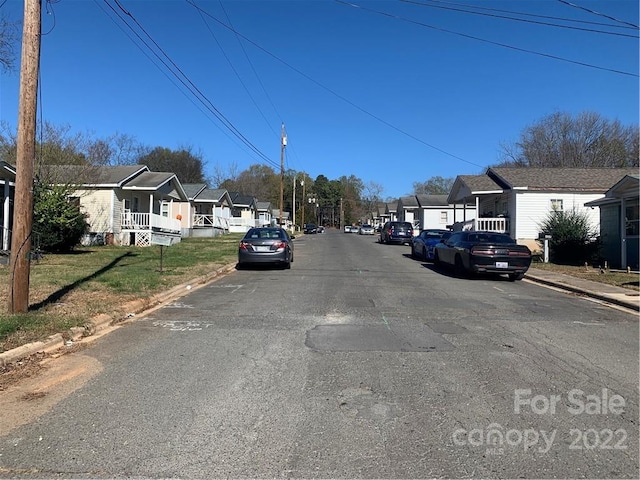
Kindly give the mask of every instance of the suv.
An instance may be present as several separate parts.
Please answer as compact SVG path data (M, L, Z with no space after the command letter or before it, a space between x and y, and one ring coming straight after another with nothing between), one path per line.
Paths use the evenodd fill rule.
M413 225L409 222L390 221L385 223L380 232L379 242L388 244L393 243L403 244L411 242L413 237Z

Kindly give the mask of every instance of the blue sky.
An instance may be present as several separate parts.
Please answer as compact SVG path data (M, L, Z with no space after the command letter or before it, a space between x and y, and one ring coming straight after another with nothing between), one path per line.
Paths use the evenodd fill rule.
M452 177L478 173L500 160L501 145L514 143L526 127L555 112L595 112L629 126L639 124L638 31L621 22L639 25L637 0L518 0L403 1L263 0L62 0L43 4L43 37L41 49L41 118L99 138L117 133L131 135L141 144L177 149L188 145L201 154L209 176L216 167L224 171L234 164L240 172L253 163L280 165L280 124L287 130L286 168L335 179L348 174L383 186L383 198L410 194L414 182L423 182L434 176ZM0 119L16 125L19 72L1 74ZM150 45L157 44L205 102L205 107L142 44L110 7L120 13ZM23 0L0 0L0 14L21 20ZM575 27L562 28L533 22Z

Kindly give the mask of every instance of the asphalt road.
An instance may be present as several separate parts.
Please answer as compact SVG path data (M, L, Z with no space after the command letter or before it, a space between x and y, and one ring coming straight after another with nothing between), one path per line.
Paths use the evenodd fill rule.
M376 244L375 237L331 232L298 237L292 270L239 270L97 340L86 350L57 359L50 378L21 386L20 394L0 406L0 415L10 415L15 424L0 431L0 477L72 477L76 478L151 477L209 478L213 477L360 478L638 478L638 317L527 282L490 278L460 279L408 257L409 247Z

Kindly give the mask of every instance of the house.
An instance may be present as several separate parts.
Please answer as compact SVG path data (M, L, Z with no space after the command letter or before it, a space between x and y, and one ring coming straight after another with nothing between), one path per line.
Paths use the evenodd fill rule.
M183 188L187 196L188 202L173 202L169 217L180 220L183 237L209 237L218 235L229 231L229 220L231 216L232 203L230 195L226 189L210 189L202 182L197 184L184 184Z
M280 226L285 229L293 229L293 225L290 216L290 212L286 211L282 211L282 224L280 225L280 209L272 209L272 220L271 224L275 226L281 225Z
M250 228L258 226L258 210L256 197L247 195L243 195L238 192L229 192L232 203L232 207L231 211L232 215L229 220L229 232L247 232Z
M597 212L585 206L586 203L603 198L609 187L625 175L637 174L637 169L613 168L534 168L497 167L488 169L484 175L457 176L448 197L448 202L456 205L469 204L474 205L470 216L465 208L464 218L456 227L461 229L484 230L508 233L520 243L528 245L532 250L540 250L536 240L539 236L541 223L554 210L574 210L586 213L595 229L599 227Z
M465 216L472 213L474 209L468 205L457 205L448 203L448 195L439 195L419 194L409 197L401 197L398 203L398 219L401 221L407 221L412 223L416 231L427 229L446 229L451 228L454 223L462 220Z
M586 206L592 208L599 207L599 220L602 245L602 256L611 268L623 268L630 267L637 271L640 267L639 263L640 213L639 207L640 199L640 177L636 171L636 174L626 175L614 184L605 194L603 198L586 203Z
M396 221L398 220L397 213L397 207L398 201L387 203L386 203L384 215L385 222L388 221Z
M258 226L270 226L272 222L272 210L270 202L262 202L258 201L256 204L257 208L258 220Z
M0 161L0 190L2 193L2 207L0 210L0 251L7 252L10 250L11 232L13 221L13 203L15 192L16 171L15 167L3 161Z
M171 205L175 201L182 202L187 201L187 197L181 184L175 174L168 172L151 172L145 165L110 166L54 165L44 167L42 174L43 181L55 184L67 184L75 187L72 196L79 204L89 225L89 232L84 241L86 243L102 243L124 245L149 246L161 236L166 237L172 242L179 241L181 234L180 221L170 217Z

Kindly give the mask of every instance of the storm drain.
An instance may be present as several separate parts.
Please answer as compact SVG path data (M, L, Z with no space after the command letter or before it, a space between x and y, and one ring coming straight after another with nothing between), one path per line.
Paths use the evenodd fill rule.
M305 346L318 351L341 351L346 352L369 351L417 352L441 352L455 350L454 346L437 333L425 326L389 328L385 326L349 325L319 325L307 331Z

